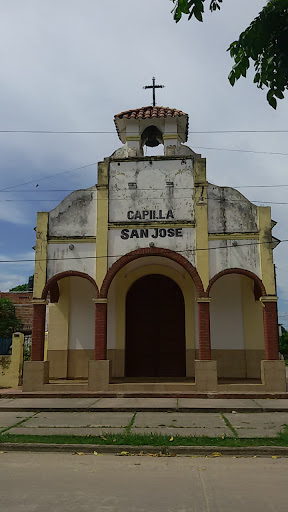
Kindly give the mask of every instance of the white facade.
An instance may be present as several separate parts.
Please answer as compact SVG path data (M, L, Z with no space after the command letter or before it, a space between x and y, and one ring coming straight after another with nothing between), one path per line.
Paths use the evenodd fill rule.
M99 164L98 185L71 193L49 214L47 241L47 281L64 272L75 272L78 278L72 277L67 294L69 305L66 310L60 300L59 311L54 307L52 311L67 339L66 349L72 353L74 367L80 372L75 351L86 351L85 364L93 355L95 332L95 308L101 288L114 263L124 256L140 249L168 249L177 258L172 261L163 255L144 256L121 267L111 283L107 296L100 296L99 303L107 301L107 344L108 356L112 361L112 376L125 377L126 323L126 300L129 290L138 280L150 275L162 275L175 282L183 294L185 315L186 376L193 377L195 359L199 352L198 298L210 300L211 346L215 358L219 363L219 377L229 377L229 365L233 365L233 377L260 376L260 362L264 352L264 339L259 290L255 291L253 287L256 281L268 283L270 295L275 295L272 252L263 241L271 240L272 221L266 210L265 224L259 208L234 189L210 184L206 179L206 161L182 143L187 140L188 120L186 114L178 112L172 120L159 106L160 117L155 120L147 117L136 120L123 112L115 123L123 146ZM148 138L152 144L163 143L164 152L162 156L143 156L143 146ZM232 269L244 274L223 276L209 289L209 281L220 273ZM89 276L91 282L81 279L80 274ZM70 326L64 329L64 314ZM232 364L230 351L234 351L235 360ZM176 260L180 254L185 264Z

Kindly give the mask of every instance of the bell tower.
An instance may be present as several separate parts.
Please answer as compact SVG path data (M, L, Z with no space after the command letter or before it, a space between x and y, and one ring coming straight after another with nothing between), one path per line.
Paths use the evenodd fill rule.
M124 145L120 150L124 157L132 157L143 156L143 146L155 147L162 143L164 147L164 156L179 156L187 154L193 154L193 151L182 144L187 141L188 135L188 115L180 110L167 107L157 106L147 106L141 108L125 111L115 115L114 120L119 138Z

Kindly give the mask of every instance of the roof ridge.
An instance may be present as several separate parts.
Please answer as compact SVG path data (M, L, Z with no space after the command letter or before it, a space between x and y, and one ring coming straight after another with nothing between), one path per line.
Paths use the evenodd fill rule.
M148 113L150 112L155 114L157 112L162 111L169 117L173 117L175 114L181 116L187 116L189 115L184 112L176 108L166 107L158 105L154 106L150 105L142 107L141 107L120 112L114 116L114 119L123 117L130 118L132 115L132 118L141 118L142 116L143 115L139 116L140 111L145 117L148 117Z

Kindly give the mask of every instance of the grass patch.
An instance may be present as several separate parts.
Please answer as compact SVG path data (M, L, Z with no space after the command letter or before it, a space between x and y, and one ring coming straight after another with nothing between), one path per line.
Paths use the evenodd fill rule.
M128 425L126 426L125 431L126 434L130 434L131 430L132 427L135 421L136 416L137 412L135 412L132 417Z
M21 426L22 425L30 419L36 416L39 412L39 411L32 413L31 415L27 417L22 419L18 422L5 428L1 430L0 435L0 443L2 438L1 436L6 432L15 427Z
M288 446L288 430L286 425L284 432L279 434L276 438L246 438L242 439L238 438L228 438L199 436L200 437L192 436L174 436L173 441L170 441L170 436L157 434L132 434L128 432L121 434L106 434L103 432L102 436L86 436L64 435L22 435L10 434L7 432L0 434L0 443L42 443L65 444L90 444L107 445L154 446L158 447L179 446L200 446L237 447L260 446Z
M222 417L227 427L229 428L236 438L240 437L239 436L238 433L226 416L222 413L221 412L221 417Z

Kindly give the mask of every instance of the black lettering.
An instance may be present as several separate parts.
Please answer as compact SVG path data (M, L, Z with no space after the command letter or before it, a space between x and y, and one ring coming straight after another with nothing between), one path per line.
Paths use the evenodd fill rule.
M129 229L125 229L121 230L121 239L125 240L129 238Z
M130 238L137 237L135 238L139 238L138 230L134 229L132 229L131 232Z
M175 236L177 237L181 237L183 236L182 232L182 228L179 228L175 229Z
M134 212L132 211L128 211L127 216L128 219L131 220L134 218Z
M142 218L145 219L149 216L149 211L145 210L142 212Z
M139 219L141 219L141 215L140 211L136 211L135 213L134 220Z
M166 217L162 215L162 210L159 210L159 219L161 219L161 220L166 218Z
M163 228L159 230L159 236L162 237L166 237L166 229Z
M140 238L148 238L148 229L140 229Z
M158 228L154 228L155 233L153 235L152 233L152 238L158 238Z
M174 237L175 235L175 230L172 228L170 228L166 231L168 231L168 237Z
M173 211L172 210L168 210L166 218L169 219L169 218L173 219L174 218Z
M154 210L153 209L152 214L153 214L152 219L154 219L154 220L159 218L156 216L156 211Z

